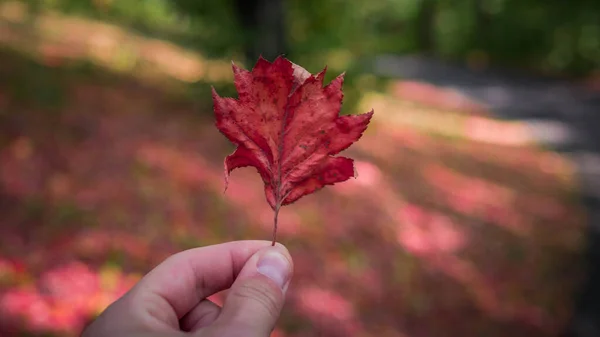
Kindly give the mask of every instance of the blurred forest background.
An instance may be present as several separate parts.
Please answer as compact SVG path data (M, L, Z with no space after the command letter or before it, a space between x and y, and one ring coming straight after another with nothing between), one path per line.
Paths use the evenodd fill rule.
M569 154L545 143L515 107L528 102L539 115L554 113L527 97L513 97L506 118L483 100L461 93L453 84L442 85L403 76L385 67L408 56L449 67L486 79L489 69L516 79L503 81L500 89L535 87L519 80L526 74L582 94L598 104L587 110L563 98L564 90L535 93L552 107L565 106L563 117L580 112L582 123L571 123L571 134L581 135L585 126L597 129L600 83L600 2L593 0L549 1L517 0L74 0L0 1L0 336L75 336L94 317L164 258L183 249L241 239L270 239L272 220L257 173L245 169L234 172L228 191L223 195L222 160L233 148L213 125L211 85L223 96L235 96L231 60L249 69L261 54L271 61L280 53L314 73L328 65L327 81L346 70L344 114L375 110L374 120L362 139L347 152L357 160L358 178L321 191L281 210L279 240L289 248L297 267L285 312L273 337L336 336L424 337L429 336L598 336L598 307L585 259L596 256L589 224L600 204L580 176L580 169ZM540 135L552 138L557 129L544 127ZM574 137L594 148L593 137ZM599 161L594 151L585 158ZM219 303L226 293L212 297Z

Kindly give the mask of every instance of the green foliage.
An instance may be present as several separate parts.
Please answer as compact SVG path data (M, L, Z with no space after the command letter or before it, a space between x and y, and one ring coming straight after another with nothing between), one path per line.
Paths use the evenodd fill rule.
M289 57L322 64L331 51L346 50L352 62L381 53L413 53L422 51L422 37L430 35L434 53L442 57L462 61L477 57L488 63L496 63L548 72L580 75L592 72L600 67L600 3L592 0L580 0L568 2L542 2L530 0L422 0L418 1L404 0L286 0L286 32L290 45ZM73 14L90 16L119 23L151 35L169 39L186 46L201 50L207 55L230 58L235 58L243 53L242 47L248 36L239 26L232 1L163 0L25 0L38 10L51 9ZM432 14L423 18L428 24L424 29L419 23L419 14L426 3L433 7Z
M464 61L475 53L481 54L491 62L543 71L573 74L586 74L600 67L600 2L582 0L574 2L541 2L529 0L430 0L435 9L431 17L431 32L435 53L442 57ZM417 22L421 4L429 0L414 1L405 0L343 1L291 0L289 22L293 51L299 54L317 53L334 48L343 48L351 52L354 58L382 53L409 53L420 52L420 34Z

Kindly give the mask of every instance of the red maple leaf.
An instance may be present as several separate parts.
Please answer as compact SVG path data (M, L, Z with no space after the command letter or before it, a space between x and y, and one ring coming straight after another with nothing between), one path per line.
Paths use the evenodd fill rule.
M225 158L225 184L227 188L229 174L234 169L247 166L255 166L264 181L266 198L274 213L273 245L276 237L278 214L281 206L293 203L303 196L315 192L323 187L347 180L355 175L353 159L334 155L346 149L361 137L372 117L373 111L364 114L339 116L343 96L342 87L344 73L324 87L323 82L326 69L314 75L283 57L278 57L272 64L261 57L251 72L232 65L239 98L221 98L213 88L212 94L217 127L230 141L237 145L237 150Z

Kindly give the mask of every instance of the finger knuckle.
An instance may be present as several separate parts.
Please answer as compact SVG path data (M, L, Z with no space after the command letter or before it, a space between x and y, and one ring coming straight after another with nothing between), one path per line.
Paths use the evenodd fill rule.
M282 300L281 295L274 291L270 285L263 282L259 282L255 280L252 280L241 285L238 292L234 295L246 300L250 300L258 304L261 309L265 311L265 313L271 317L276 319L279 315Z

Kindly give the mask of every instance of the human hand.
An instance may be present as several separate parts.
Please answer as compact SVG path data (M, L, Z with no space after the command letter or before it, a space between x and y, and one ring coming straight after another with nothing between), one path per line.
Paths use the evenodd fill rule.
M266 337L270 335L283 307L287 288L293 272L293 262L286 248L278 243L274 248L268 241L236 241L217 245L191 249L171 256L146 275L127 293L111 305L93 322L83 332L82 337L190 336L203 337L219 336L224 337L246 336L251 337ZM211 294L230 288L222 308L207 299Z

